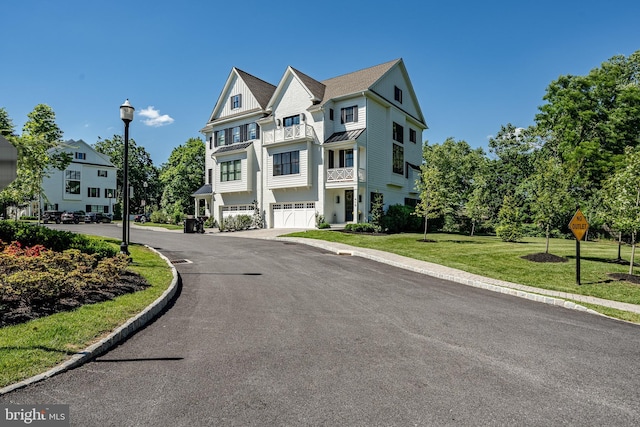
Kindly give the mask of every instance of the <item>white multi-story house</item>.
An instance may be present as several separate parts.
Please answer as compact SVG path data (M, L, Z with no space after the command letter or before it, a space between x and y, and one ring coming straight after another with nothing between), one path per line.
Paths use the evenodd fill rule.
M232 69L207 123L201 131L206 136L207 150L205 172L205 185L194 193L197 211L220 220L233 215L254 213L255 205L264 216L267 228L314 228L317 213L331 223L368 222L373 198L381 198L385 207L396 204L414 204L420 196L415 186L422 160L422 132L427 126L403 61L399 59L323 81L318 81L291 67L287 68L277 87L236 68Z
M49 176L43 179L43 201L42 205L44 210L99 212L113 214L113 205L117 202L116 187L116 168L112 163L108 156L97 152L89 145L83 141L67 140L62 146L61 151L71 154L73 160L64 171L55 169L49 170Z

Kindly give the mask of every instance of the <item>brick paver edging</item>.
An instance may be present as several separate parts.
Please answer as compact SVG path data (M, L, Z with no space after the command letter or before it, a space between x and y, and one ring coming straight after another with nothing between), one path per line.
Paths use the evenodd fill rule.
M9 392L43 380L65 371L72 369L105 352L127 338L130 335L144 326L162 311L168 304L176 294L178 287L178 276L177 271L168 258L153 248L146 246L148 248L157 253L171 267L173 279L167 290L151 304L138 314L116 329L106 337L72 356L67 360L51 369L43 373L5 387L0 390L0 396Z

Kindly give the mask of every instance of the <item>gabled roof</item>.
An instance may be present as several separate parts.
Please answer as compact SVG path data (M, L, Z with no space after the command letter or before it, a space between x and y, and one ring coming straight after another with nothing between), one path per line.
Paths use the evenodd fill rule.
M272 110L273 106L280 95L285 89L284 84L290 76L298 80L304 87L313 103L318 103L322 99L325 89L323 84L290 66L288 66L269 101L267 105L267 109L268 111Z
M332 99L347 95L353 94L365 91L384 76L392 67L403 60L397 59L382 64L357 71L322 81L321 83L325 85L326 89L321 103L323 104Z
M216 116L226 101L226 97L224 95L230 88L234 80L234 77L241 79L245 84L260 106L261 109L264 110L268 102L276 89L275 86L235 67L233 67L220 94L207 123L210 123L216 120Z
M245 83L256 99L261 108L265 109L276 88L275 86L252 75L234 67L234 68Z
M291 70L297 75L300 80L307 88L313 95L317 100L321 100L323 97L325 92L326 86L320 82L312 78L296 69L291 66Z

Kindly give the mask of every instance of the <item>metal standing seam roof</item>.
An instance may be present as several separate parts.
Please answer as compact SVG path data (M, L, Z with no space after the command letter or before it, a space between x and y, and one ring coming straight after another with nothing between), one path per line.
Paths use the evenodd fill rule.
M352 130L346 131L336 132L332 134L329 138L324 141L324 144L332 143L336 142L354 140L358 138L367 128L363 128L361 129Z
M231 151L242 150L248 147L253 144L253 140L249 142L237 143L229 145L225 145L220 147L218 147L218 149L212 153L213 155Z

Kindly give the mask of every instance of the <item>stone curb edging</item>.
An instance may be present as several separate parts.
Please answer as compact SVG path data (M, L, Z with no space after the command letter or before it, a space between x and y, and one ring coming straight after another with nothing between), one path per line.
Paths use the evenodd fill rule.
M63 372L79 366L123 341L129 336L141 328L158 315L168 304L176 294L178 287L178 276L177 271L168 258L153 248L144 245L156 253L171 267L173 279L169 287L152 303L141 312L116 329L106 337L77 353L67 360L47 371L43 373L10 385L0 389L0 396L12 391L43 380Z
M524 291L517 289L491 284L472 278L466 278L417 267L411 266L405 263L390 260L381 256L377 256L354 249L337 249L333 246L311 239L283 237L276 237L275 240L285 240L316 247L336 253L339 255L346 255L357 256L419 273L465 285L505 294L538 302L589 313L600 316L609 317L596 311L570 301L548 296Z

